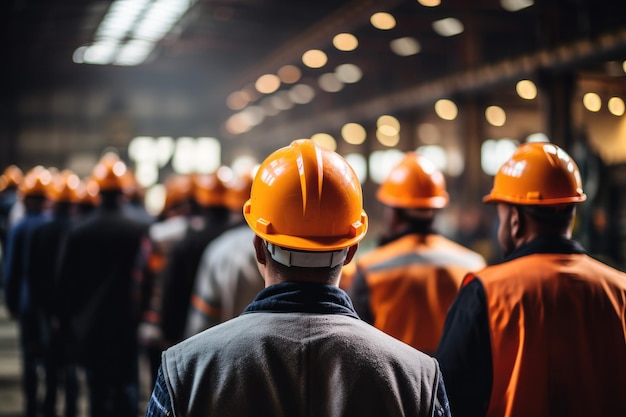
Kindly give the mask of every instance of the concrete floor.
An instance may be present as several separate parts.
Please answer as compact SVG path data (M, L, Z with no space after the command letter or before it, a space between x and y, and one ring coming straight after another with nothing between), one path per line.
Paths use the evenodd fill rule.
M17 322L9 317L7 310L4 305L4 297L0 289L0 417L23 417L23 399L21 387L21 356L19 347ZM88 406L86 398L86 388L83 375L79 374L81 389L79 403L79 417L88 417ZM148 382L143 382L142 387L142 397L139 409L139 416L145 415L145 409L151 390ZM148 381L147 366L140 361L141 377L143 381ZM57 415L63 416L62 394L60 394ZM43 389L41 395L43 396Z

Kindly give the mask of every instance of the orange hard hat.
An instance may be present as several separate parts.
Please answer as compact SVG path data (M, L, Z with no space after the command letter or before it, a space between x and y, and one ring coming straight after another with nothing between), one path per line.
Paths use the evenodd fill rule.
M52 175L49 170L40 165L38 165L27 172L19 186L19 190L22 196L40 196L44 197L48 194L49 187L52 181Z
M81 181L77 190L77 203L82 204L96 206L100 204L99 193L99 187L96 181L91 177L87 177Z
M483 198L484 203L494 203L501 202L522 205L553 205L583 202L587 198L583 191L580 172L574 160L562 149L554 144L542 142L533 142L520 145L509 160L505 162L495 175L493 187L489 195Z
M63 202L76 203L79 199L78 193L80 185L80 179L74 172L68 169L65 169L55 176L48 190L48 194L51 200L57 202Z
M274 152L262 163L253 181L250 198L245 204L243 210L246 221L256 234L267 242L280 247L308 251L333 251L347 248L362 240L366 233L368 224L368 217L363 208L362 190L356 174L349 164L337 153L318 146L312 140L302 139L293 142L289 145Z
M192 178L188 175L180 175L176 174L168 177L164 183L165 191L165 199L162 211L163 212L170 210L175 205L191 198L193 193L193 185Z
M22 170L18 166L14 165L9 165L4 171L2 175L5 179L5 188L17 187L23 179L24 176Z
M193 178L193 195L198 204L207 207L224 206L224 202L226 190L225 184L216 173L206 174L208 175L195 175Z
M229 210L241 212L244 205L249 198L253 181L253 176L250 174L244 174L226 183L225 205Z
M407 152L401 162L392 169L377 191L377 199L388 206L411 209L422 208L429 208L436 209L445 207L449 200L444 176L431 160L421 154L413 152Z
M126 175L127 167L125 163L114 153L106 153L95 166L92 172L92 177L98 185L100 191L121 190L123 192L128 183Z

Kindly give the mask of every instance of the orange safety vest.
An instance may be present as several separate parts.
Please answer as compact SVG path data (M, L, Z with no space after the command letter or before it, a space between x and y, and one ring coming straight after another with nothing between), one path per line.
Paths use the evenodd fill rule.
M535 254L486 268L478 274L486 293L493 363L493 387L487 415L500 417L527 416L569 416L626 415L626 275L603 264L584 254ZM469 275L464 284L474 277Z
M469 271L477 271L485 267L485 262L482 256L440 235L434 234L423 235L415 234L408 234L386 244L362 256L357 262L357 267L365 279L370 297L369 304L375 327L423 352L432 353L436 350L442 332L447 312L458 291L463 278Z

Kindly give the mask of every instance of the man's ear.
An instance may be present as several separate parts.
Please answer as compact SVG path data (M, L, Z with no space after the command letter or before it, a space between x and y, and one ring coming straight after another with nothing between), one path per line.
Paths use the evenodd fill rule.
M509 224L512 237L516 238L520 238L525 233L524 228L525 224L521 210L515 206L511 206L509 219Z
M265 265L267 261L265 248L263 240L258 236L255 235L253 243L254 243L256 258L257 262L263 265Z
M357 244L354 245L348 248L348 252L345 260L343 264L346 265L352 260L357 250L359 245Z

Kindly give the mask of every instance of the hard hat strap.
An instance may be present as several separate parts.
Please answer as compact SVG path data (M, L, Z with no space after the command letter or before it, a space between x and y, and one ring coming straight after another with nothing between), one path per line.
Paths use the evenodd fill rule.
M266 246L271 256L276 262L289 267L291 266L312 268L317 267L334 267L344 262L347 256L348 250L347 248L341 250L335 251L316 252L306 251L290 250L273 244L269 242L265 241Z

